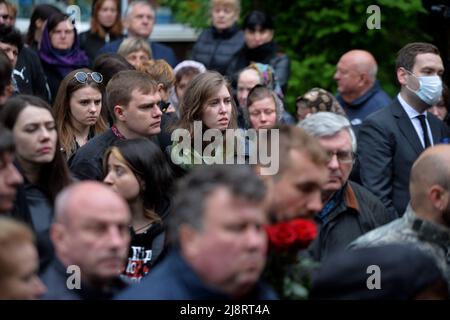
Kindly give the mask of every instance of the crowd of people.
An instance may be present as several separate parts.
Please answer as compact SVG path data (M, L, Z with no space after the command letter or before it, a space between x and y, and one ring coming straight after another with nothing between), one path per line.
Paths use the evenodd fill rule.
M397 96L390 97L377 79L377 59L368 51L350 47L336 63L337 94L318 87L297 94L295 113L290 114L285 97L289 89L290 59L276 43L273 16L255 9L240 20L240 0L210 0L211 26L202 31L189 57L177 57L170 47L150 40L155 22L155 7L146 0L131 1L121 17L121 0L93 0L90 30L79 34L71 18L52 5L35 6L27 35L22 35L15 27L14 6L5 0L0 0L0 299L56 299L79 300L101 299L234 300L272 300L290 297L274 283L273 261L287 253L280 251L280 241L292 246L287 226L293 223L308 241L295 250L292 263L313 262L301 286L306 286L310 299L450 299L450 166L449 89L442 81L444 66L438 48L430 43L417 42L405 44L397 53L395 75L400 87ZM378 266L381 276L369 286L369 267ZM286 261L281 277L296 279ZM300 228L306 221L314 227L310 233ZM273 238L275 228L284 231Z

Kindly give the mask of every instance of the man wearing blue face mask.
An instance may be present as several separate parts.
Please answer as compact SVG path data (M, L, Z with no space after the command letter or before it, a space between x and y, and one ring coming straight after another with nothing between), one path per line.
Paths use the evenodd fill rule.
M409 188L408 190L410 172L412 165L425 148L441 143L450 136L450 130L446 125L427 110L441 98L442 92L442 76L444 72L443 64L439 51L434 45L427 43L410 43L403 47L398 53L396 64L396 71L397 79L401 86L400 92L390 105L370 115L363 123L359 132L358 139L359 148L358 157L362 184L378 196L387 208L401 217L410 199Z

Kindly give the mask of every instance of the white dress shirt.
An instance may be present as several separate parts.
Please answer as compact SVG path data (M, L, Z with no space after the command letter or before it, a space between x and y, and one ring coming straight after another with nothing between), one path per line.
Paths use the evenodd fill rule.
M416 117L420 115L425 115L425 119L429 138L430 144L432 146L434 145L433 136L432 138L431 130L427 117L427 111L420 113L417 111L412 107L401 97L400 92L397 97L402 107L407 114L411 121L420 140L423 147L425 148L424 135L422 127L420 123L420 120Z

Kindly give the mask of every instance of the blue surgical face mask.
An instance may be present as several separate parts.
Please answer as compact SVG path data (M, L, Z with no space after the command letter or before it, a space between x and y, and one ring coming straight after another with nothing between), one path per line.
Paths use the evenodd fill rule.
M413 90L406 85L406 88L413 92L424 102L430 106L435 105L440 99L442 95L442 90L443 90L441 77L437 75L431 76L425 76L417 77L411 72L407 70L406 71L416 78L419 82L419 88L417 91Z

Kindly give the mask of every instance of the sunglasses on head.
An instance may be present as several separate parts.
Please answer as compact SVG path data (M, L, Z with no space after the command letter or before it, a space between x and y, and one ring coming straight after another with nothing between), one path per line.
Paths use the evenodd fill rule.
M101 73L97 72L88 73L80 71L75 74L74 77L77 81L83 84L87 82L88 80L89 75L93 81L97 83L102 83L103 79L103 77Z

